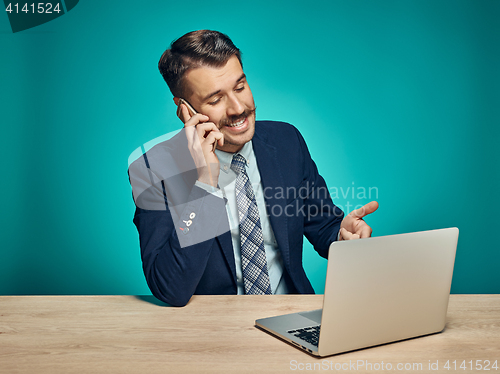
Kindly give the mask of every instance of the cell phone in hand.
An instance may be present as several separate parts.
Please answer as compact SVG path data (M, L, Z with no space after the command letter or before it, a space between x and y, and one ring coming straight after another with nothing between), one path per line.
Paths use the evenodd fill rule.
M187 100L180 98L179 97L177 112L177 116L182 119L181 116L181 104L184 104L188 109L190 116L193 116L198 113L196 111L187 101Z
M179 98L177 111L177 115L182 121L181 114L181 104L184 104L188 109L189 113L191 117L198 113L196 111L187 101L187 100L180 98ZM213 150L211 151L215 151L217 143L217 141L213 143Z

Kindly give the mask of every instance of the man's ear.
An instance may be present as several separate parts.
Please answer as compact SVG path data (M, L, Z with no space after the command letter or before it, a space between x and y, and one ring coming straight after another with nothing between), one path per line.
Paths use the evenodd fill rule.
M173 100L176 106L180 105L178 104L179 102L179 97L174 97Z

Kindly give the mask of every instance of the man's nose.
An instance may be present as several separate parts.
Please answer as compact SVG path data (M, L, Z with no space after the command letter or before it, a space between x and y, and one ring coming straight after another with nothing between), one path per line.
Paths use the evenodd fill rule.
M230 95L228 102L227 111L227 117L241 115L244 111L245 109L243 105L239 99L234 95Z

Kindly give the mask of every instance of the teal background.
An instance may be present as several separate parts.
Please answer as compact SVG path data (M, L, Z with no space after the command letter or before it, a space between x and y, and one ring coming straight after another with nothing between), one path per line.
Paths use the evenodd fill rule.
M254 1L250 4L231 1L151 1L141 2L84 0L69 13L39 27L13 34L6 14L0 14L0 111L1 137L0 294L149 294L141 266L137 232L132 222L134 207L127 175L128 156L145 142L180 128L171 96L156 67L160 56L172 40L193 29L215 29L227 33L243 52L244 67L256 101L258 119L288 120L300 129L320 170L332 191L336 188L340 195L334 202L345 208L369 202L368 187L381 208L367 219L376 236L455 226L461 229L452 288L453 293L500 293L498 226L500 174L498 144L500 137L500 2L488 0L400 1ZM323 293L326 263L306 244L305 267L317 292Z

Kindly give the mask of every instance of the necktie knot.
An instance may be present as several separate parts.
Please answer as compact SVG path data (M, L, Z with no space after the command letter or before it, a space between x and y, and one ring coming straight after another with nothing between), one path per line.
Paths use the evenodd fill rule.
M241 154L237 154L233 156L233 157L231 165L231 169L237 174L239 174L245 171L246 160L245 159Z

